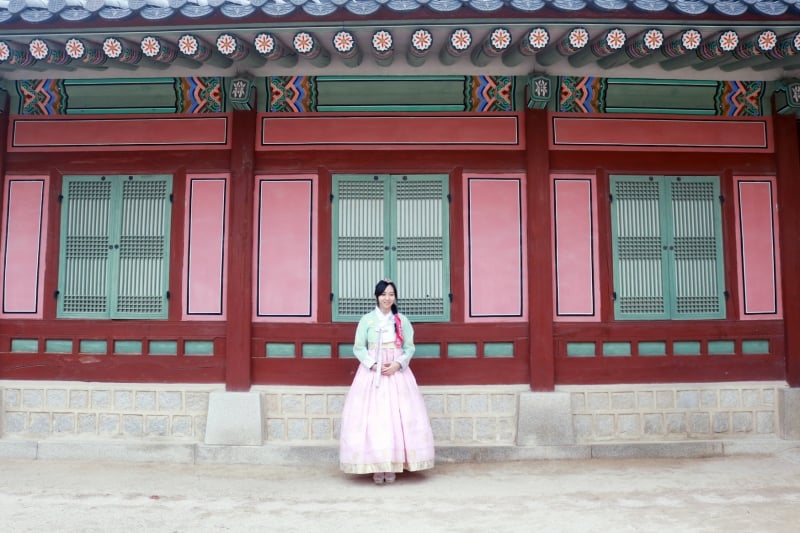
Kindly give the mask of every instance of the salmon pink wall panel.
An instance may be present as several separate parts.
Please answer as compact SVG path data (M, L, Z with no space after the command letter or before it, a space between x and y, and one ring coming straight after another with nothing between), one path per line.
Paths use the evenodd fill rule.
M8 318L41 318L44 276L43 253L46 247L47 207L47 195L48 176L7 176L5 183L5 191L3 205L2 237L0 241L2 248L2 263L0 270L2 277L2 306L0 316Z
M22 117L12 117L8 151L69 151L82 148L102 151L175 149L180 148L205 149L227 149L230 143L230 123L228 115L220 114L212 117L194 116L166 117L162 115L141 115L126 117Z
M184 243L184 306L183 319L188 320L225 320L225 275L227 268L227 219L229 174L205 175L189 174L187 178L186 192L187 204Z
M525 206L523 190L524 180L522 175L487 175L467 174L464 179L465 189L464 194L467 204L465 212L465 249L466 261L465 290L468 300L466 321L518 321L527 319L527 310L524 304L527 290L526 257L526 237L524 219Z
M269 113L261 115L261 141L256 150L313 149L330 149L339 150L343 145L361 149L430 149L479 147L483 149L524 149L524 139L520 136L522 115L517 113L469 113L449 114L443 113L371 115L366 114L348 115L304 113L298 116L284 117Z
M256 193L255 233L257 240L254 262L255 282L255 312L254 321L310 322L316 319L316 263L317 259L316 240L317 229L315 215L317 211L316 188L316 175L288 175L284 176L257 176Z
M573 114L554 114L551 118L551 132L550 148L557 150L651 150L655 148L664 151L767 152L773 152L771 120L765 117L745 118L712 117L704 118L657 118L642 115L584 117Z
M596 278L598 261L596 244L597 240L596 227L595 187L594 176L578 176L556 175L553 179L553 206L552 221L555 263L554 264L554 300L555 320L582 321L595 321L601 319L596 304L599 300L599 285Z
M738 282L740 294L740 316L744 319L773 319L782 317L781 297L780 290L781 285L779 264L777 204L774 178L756 177L736 177L736 208L738 267Z

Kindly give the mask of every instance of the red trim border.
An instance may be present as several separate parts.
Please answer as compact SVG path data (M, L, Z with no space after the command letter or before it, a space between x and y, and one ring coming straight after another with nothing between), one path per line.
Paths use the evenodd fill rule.
M638 115L584 116L560 113L550 115L550 148L554 150L627 151L636 150L645 151L649 150L699 152L738 152L773 153L774 149L771 119L767 117L741 118L711 117L673 118Z
M256 150L261 151L293 149L338 150L345 146L350 149L401 149L428 150L476 148L494 150L522 150L526 147L521 133L523 126L523 114L510 113L460 113L456 114L436 113L414 114L365 114L305 113L301 115L281 116L274 114L263 114L259 116L261 130Z
M89 149L97 151L191 149L230 149L230 116L226 114L217 114L213 116L168 116L151 114L126 117L112 116L72 117L43 117L11 116L8 152L69 151L77 149Z

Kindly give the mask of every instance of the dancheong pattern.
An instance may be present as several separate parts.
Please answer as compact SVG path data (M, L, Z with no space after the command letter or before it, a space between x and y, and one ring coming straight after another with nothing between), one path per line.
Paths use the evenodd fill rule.
M307 112L316 111L317 95L315 78L308 76L277 76L266 78L269 98L268 112Z
M176 79L177 105L177 112L194 114L209 113L216 113L224 111L224 107L222 83L222 79L218 77L189 77Z
M17 90L20 97L19 113L23 115L57 115L64 114L67 100L62 80L46 79L44 80L21 80L16 83Z
M717 83L717 88L713 103L714 109L713 113L718 116L742 117L749 116L761 116L763 112L762 100L764 93L764 82L758 81L722 81ZM564 112L587 113L605 113L607 109L606 97L608 90L608 82L607 78L585 77L571 77L567 76L560 79L559 111Z
M465 110L481 112L500 111L514 111L514 78L509 76L466 76L465 81Z
M561 77L561 87L559 99L559 111L566 112L591 113L600 113L604 112L606 84L605 79L593 77Z
M762 99L764 92L764 83L759 81L726 81L720 83L718 94L717 105L718 113L723 116L741 117L746 116L759 116L763 113L762 103Z

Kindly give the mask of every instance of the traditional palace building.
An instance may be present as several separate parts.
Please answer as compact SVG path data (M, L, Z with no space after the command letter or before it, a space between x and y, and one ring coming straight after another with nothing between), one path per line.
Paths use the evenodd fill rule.
M0 456L95 456L145 459L167 446L174 460L288 460L298 447L334 450L342 401L356 367L352 346L357 318L374 306L373 285L387 276L399 285L399 307L415 324L417 351L411 364L424 392L441 456L447 458L504 457L727 453L774 449L800 439L800 277L800 141L800 3L790 0L37 0L0 0Z

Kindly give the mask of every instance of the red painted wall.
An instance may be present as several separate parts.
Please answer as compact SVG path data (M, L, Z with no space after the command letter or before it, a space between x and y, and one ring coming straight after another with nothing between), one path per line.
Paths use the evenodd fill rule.
M41 321L0 320L0 375L10 378L223 382L232 390L246 390L253 383L312 384L348 384L356 367L354 359L338 359L352 341L355 325L330 322L330 207L332 173L443 173L450 176L452 318L449 324L417 324L417 342L439 346L440 358L418 358L413 365L422 384L529 383L534 390L550 390L558 383L658 382L745 379L779 379L794 376L799 365L787 353L787 332L800 316L793 304L784 306L785 320L739 320L729 312L729 320L657 323L615 322L608 309L612 298L608 207L603 201L610 173L711 174L726 177L775 175L779 203L798 203L800 191L788 182L797 167L798 142L773 146L770 120L737 121L736 146L748 139L750 154L721 142L695 151L692 157L674 157L673 145L641 150L642 130L625 129L634 122L614 116L619 141L632 144L601 150L579 144L575 135L550 143L552 116L543 111L528 111L518 123L519 145L465 149L443 143L429 149L399 145L329 149L318 145L279 150L264 150L256 112L234 112L225 127L206 134L215 149L200 148L173 131L173 143L127 151L101 149L87 137L87 143L66 153L54 146L32 146L32 138L2 155L7 175L45 174L49 180L48 199L57 198L62 173L171 173L175 178L170 290L177 296L190 281L183 265L193 262L183 255L194 220L186 213L192 202L188 181L192 176L230 174L230 209L227 228L229 268L223 272L225 320L183 321L183 298L172 298L168 321L91 322L55 320L54 293L58 253L59 207L55 201L46 224L48 239L42 258L46 271ZM299 241L318 245L312 279L301 276L316 322L254 322L254 283L260 275L258 255L252 260L260 226L257 220L256 176L299 176L312 176L320 203L304 210L283 212L297 224L317 214L318 237ZM504 317L477 323L468 319L471 293L469 264L472 244L481 249L478 263L497 251L506 262L517 253L490 241L485 212L475 211L479 240L471 241L465 217L469 210L469 177L522 176L521 201L491 224L495 229L512 228L520 213L523 241L523 281L499 289L523 294L523 321ZM560 273L584 279L584 289L566 298L574 310L586 305L586 260L595 257L593 298L598 301L592 323L554 319L559 301L554 293L554 263L568 258L585 264ZM553 232L555 215L569 216L575 206L557 203L553 176L588 176L597 192L596 226L589 232L586 222L563 227L567 233ZM731 202L724 207L726 270L733 302L749 303L736 283L736 212ZM143 339L145 348L138 356L94 355L80 353L79 339ZM676 341L697 340L704 349L719 339L732 339L736 352L729 356L678 356L671 352ZM36 339L40 347L53 338L73 340L73 349L68 354L10 353L12 339ZM272 240L267 249L287 251L294 259L276 263L270 283L288 265L307 260L288 240ZM150 340L176 340L178 347L175 357L155 357L146 350ZM215 350L209 357L186 356L185 341L211 339ZM584 244L588 231L595 247L581 255L554 243L579 236ZM483 310L508 312L503 301L485 292L475 294ZM330 344L331 358L303 357L304 343ZM594 357L570 357L566 347L574 342L595 343ZM669 352L663 358L640 354L640 342L664 342ZM511 343L515 356L506 358L487 356L486 343ZM293 345L293 357L266 358L266 343ZM797 267L795 254L787 253L787 237L781 233L780 270ZM627 343L631 343L631 355L619 358L604 353L604 343ZM768 341L769 353L743 354L744 342L755 339ZM449 357L449 344L474 345L474 357ZM797 301L798 291L783 280L783 302ZM500 198L486 198L480 209L496 205ZM681 121L671 122L672 144ZM696 126L695 119L683 123L686 133ZM221 233L218 223L213 228L218 246ZM221 277L215 268L209 279ZM498 287L490 281L480 287Z

